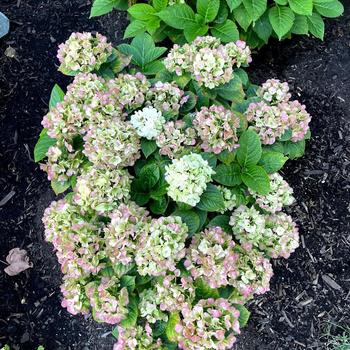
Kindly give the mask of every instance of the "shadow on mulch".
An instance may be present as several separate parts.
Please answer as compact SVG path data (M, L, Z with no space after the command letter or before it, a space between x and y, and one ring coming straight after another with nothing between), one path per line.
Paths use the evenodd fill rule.
M253 82L260 83L273 76L289 82L296 98L302 101L313 116L312 129L313 136L304 158L289 163L283 172L294 189L298 204L289 211L299 223L303 244L289 260L275 260L275 275L272 281L270 293L256 299L251 303L252 317L248 327L239 338L236 350L324 349L321 327L328 321L350 324L350 277L349 182L350 58L350 9L342 19L328 21L325 43L311 38L298 38L281 43L275 41L255 55L253 66L249 69ZM59 289L61 274L51 246L43 241L42 212L54 197L45 176L32 161L32 151L41 128L40 122L48 108L47 103L50 91L55 81L64 87L69 80L57 72L56 48L59 43L67 39L72 31L101 31L116 43L120 41L126 23L125 16L116 12L99 20L88 20L89 2L84 0L17 0L1 0L0 10L11 18L11 34L0 41L0 228L0 260L4 259L10 249L18 246L28 250L35 267L16 277L7 277L0 267L0 346L9 343L13 349L31 350L41 343L49 350L70 349L85 350L112 349L111 327L97 324L89 318L71 316L60 305L61 298Z

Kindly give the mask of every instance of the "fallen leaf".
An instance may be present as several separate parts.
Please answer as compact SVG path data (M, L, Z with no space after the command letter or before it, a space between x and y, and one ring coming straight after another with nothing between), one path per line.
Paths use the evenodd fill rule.
M14 276L17 275L23 271L33 266L29 261L26 250L18 248L14 248L9 251L7 258L6 256L6 262L10 265L4 269L5 273L6 273L10 276Z

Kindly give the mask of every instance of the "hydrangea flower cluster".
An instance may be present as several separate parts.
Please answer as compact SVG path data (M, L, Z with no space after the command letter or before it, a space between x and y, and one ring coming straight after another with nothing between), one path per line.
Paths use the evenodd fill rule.
M207 161L203 159L201 155L193 153L182 157L179 159L174 159L172 163L166 167L165 179L169 185L168 190L168 194L174 201L181 202L194 206L200 201L200 197L206 188L207 184L211 179L211 177L215 172L209 165Z
M180 76L189 73L199 84L211 89L228 82L233 78L233 66L248 65L251 61L251 53L249 47L243 42L239 40L235 43L230 43L226 45L222 45L219 39L209 36L204 37L198 37L190 44L184 44L183 46L175 45L170 51L167 57L164 61L165 66L170 72L174 72Z
M311 120L310 114L306 111L306 107L297 101L290 101L291 96L289 92L289 87L287 83L282 83L278 80L273 79L266 82L258 89L257 93L263 101L251 103L245 113L247 119L251 126L259 135L263 144L273 144L287 132L290 132L290 141L297 142L304 139L309 129L309 124Z
M178 114L179 110L188 100L189 96L185 95L183 90L182 90L174 83L170 83L158 81L154 85L147 93L146 96L147 104L153 106L160 111L165 112L171 112L174 114Z
M282 212L282 208L293 203L293 190L278 173L269 174L270 192L264 195L254 191L244 179L229 181L231 165L240 169L239 138L247 127L244 117L227 103L223 103L219 90L207 91L232 80L235 67L248 64L251 60L249 47L241 41L224 45L215 37L199 37L190 44L174 47L164 62L168 70L184 77L178 84L193 78L182 90L175 82L150 81L141 73L131 74L128 69L110 79L100 77L99 67L107 60L110 46L101 36L72 36L60 50L63 71L77 73L65 96L43 119L44 131L41 136L50 147L45 147L47 161L40 166L47 172L53 188L65 190L70 185L73 190L62 199L54 202L44 212L45 239L53 244L63 273L62 304L72 314L92 314L95 320L117 325L119 336L113 350L141 350L166 349L169 342L177 342L179 348L187 350L222 350L232 348L247 312L243 305L255 295L267 292L273 271L269 258L288 257L299 245L298 229L291 217ZM305 137L311 118L299 102L290 100L288 84L270 79L258 89L257 95L262 101L251 104L245 114L250 128L255 129L265 144L271 144L283 137L295 142Z
M203 278L211 288L218 288L230 284L230 281L237 278L236 263L238 256L235 252L234 249L235 244L231 237L227 234L219 227L215 227L204 230L205 231L193 236L191 244L187 252L184 264L191 274L194 279Z
M200 111L196 115L195 119L193 120L193 124L202 142L201 147L204 151L218 154L225 150L232 151L239 146L238 144L237 129L240 125L240 119L232 111L228 110L221 106L212 105L210 108L202 107Z
M116 118L111 121L102 123L95 127L89 129L84 138L85 143L83 152L94 166L98 168L108 168L112 169L118 167L123 167L132 166L140 156L140 141L136 131L130 122L124 121Z
M248 251L252 251L253 248L257 249L263 252L268 256L272 258L276 258L281 257L288 258L295 250L299 245L299 238L297 226L293 221L291 217L282 212L266 216L257 211L254 207L249 208L245 206L241 206L233 212L230 221L230 225L232 226L234 235L240 242L242 246Z
M91 166L88 170L78 177L76 186L75 187L74 202L81 207L82 210L87 210L91 209L100 214L109 212L116 208L120 202L129 200L131 177L126 170L119 169L112 171L108 169L97 169Z
M188 229L186 225L182 221L180 217L174 216L170 216L168 217L162 217L157 219L153 219L147 228L145 228L141 235L140 240L136 254L135 261L140 275L147 275L156 276L165 275L169 271L173 272L176 271L176 262L180 261L185 256L185 241L187 237Z
M108 43L106 37L98 33L95 35L85 32L83 33L72 33L69 39L65 43L60 45L57 56L61 64L60 70L65 71L92 72L91 71L99 69L103 63L105 63L112 52L112 45Z
M270 192L266 195L261 195L255 192L250 189L249 192L254 198L258 206L266 211L271 213L275 213L281 211L284 206L288 206L294 203L293 190L280 174L274 173L269 175L270 181Z
M231 306L227 300L222 298L216 299L209 298L205 300L199 300L197 304L191 309L188 307L182 311L182 321L176 325L175 329L178 334L178 343L180 348L186 350L213 349L231 349L236 340L236 335L240 333L240 328L238 320L240 313L235 307Z
M164 124L163 130L156 139L156 143L159 148L159 154L167 156L172 159L177 156L179 156L183 153L187 146L194 146L196 143L197 134L195 129L191 127L187 127L184 121L180 120L174 121L170 121Z
M146 107L141 110L135 112L131 117L130 121L132 125L136 130L137 134L142 137L144 137L149 140L156 138L160 133L162 131L165 120L160 111L153 107Z

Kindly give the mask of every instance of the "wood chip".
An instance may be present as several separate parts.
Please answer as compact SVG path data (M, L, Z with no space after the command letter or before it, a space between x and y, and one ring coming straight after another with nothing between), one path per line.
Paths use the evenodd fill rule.
M324 282L332 288L336 290L342 290L342 287L329 276L327 275L322 275L322 278Z

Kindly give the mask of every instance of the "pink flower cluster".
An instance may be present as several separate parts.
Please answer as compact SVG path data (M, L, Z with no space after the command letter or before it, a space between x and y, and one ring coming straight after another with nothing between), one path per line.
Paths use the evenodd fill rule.
M236 268L236 263L238 256L235 252L234 248L235 244L231 237L227 234L219 227L213 227L193 236L191 244L187 251L186 258L184 264L187 270L189 270L194 279L201 278L212 288L218 288L230 284L232 280L236 279L238 274Z
M108 58L112 53L112 45L108 43L106 37L98 33L95 36L91 33L83 32L85 33L72 33L68 40L64 43L59 45L59 48L57 56L61 64L59 69L64 72L90 72L99 69L102 64L106 62Z
M180 120L174 121L170 121L165 124L162 132L158 135L156 139L156 143L159 148L159 152L161 155L165 155L172 159L177 156L181 156L182 152L186 149L186 146L194 146L196 143L196 139L197 135L195 129L191 127L186 127L185 121Z
M240 119L231 111L226 109L222 106L212 105L210 108L202 107L200 111L196 113L193 124L202 142L201 147L204 151L218 154L225 150L232 151L236 148L239 147L237 133L237 129L240 125Z
M287 83L282 83L277 80L269 80L258 90L257 94L262 98L261 102L255 102L250 104L245 114L247 119L251 126L259 135L263 144L273 144L287 132L291 132L290 139L293 143L304 139L309 129L309 125L311 118L304 105L302 105L297 101L290 101L291 96L288 92L289 88Z
M159 111L164 112L170 112L176 115L178 114L180 107L184 105L187 101L189 97L183 93L185 92L179 88L174 82L170 83L158 81L149 90L146 95L147 105L151 105Z
M238 319L241 313L225 299L221 298L215 300L211 298L199 300L192 308L188 306L182 310L181 317L181 321L176 325L175 329L178 334L178 344L180 349L189 350L209 349L216 350L220 350L231 349L236 340L236 335L240 333L240 328Z

